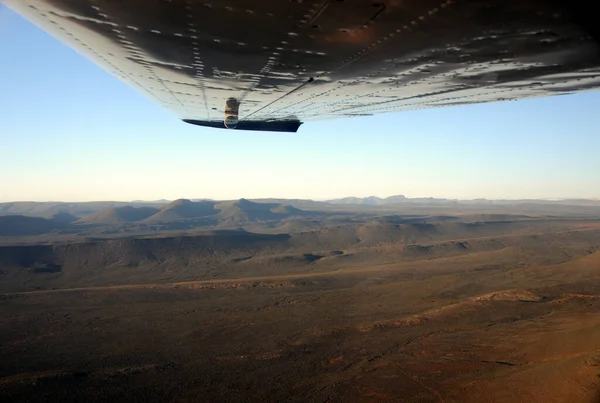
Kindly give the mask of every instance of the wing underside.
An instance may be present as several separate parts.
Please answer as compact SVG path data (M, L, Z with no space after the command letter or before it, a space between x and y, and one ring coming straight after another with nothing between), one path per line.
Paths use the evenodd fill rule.
M240 101L238 129L255 130L296 131L302 122L319 119L340 118L417 109L565 94L597 88L600 84L600 58L594 22L588 18L589 12L573 2L525 0L443 0L324 0L226 0L220 1L162 0L3 0L7 5L190 123L223 129L224 102L231 97Z

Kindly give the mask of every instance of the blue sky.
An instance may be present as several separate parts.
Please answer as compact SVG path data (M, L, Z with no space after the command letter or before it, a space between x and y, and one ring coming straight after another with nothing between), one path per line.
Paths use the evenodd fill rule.
M490 198L537 198L600 197L600 91L567 96L407 112L344 120L305 123L297 134L213 130L184 124L178 118L15 14L0 5L0 201L33 200L61 200L65 201L200 198L233 199L243 197L331 198L335 197L404 194L409 197Z

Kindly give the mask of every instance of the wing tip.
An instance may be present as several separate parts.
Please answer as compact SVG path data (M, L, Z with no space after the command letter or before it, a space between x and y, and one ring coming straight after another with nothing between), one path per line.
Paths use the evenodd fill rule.
M286 132L295 133L303 123L297 120L284 120L262 121L248 121L240 120L237 126L234 130L259 131ZM206 121L190 119L182 119L186 123L206 127L222 129L227 129L227 128L222 121Z

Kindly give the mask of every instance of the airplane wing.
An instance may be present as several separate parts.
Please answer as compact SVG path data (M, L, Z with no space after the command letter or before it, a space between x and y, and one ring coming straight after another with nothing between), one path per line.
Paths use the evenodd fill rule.
M0 0L31 21L190 123L208 127L295 132L302 122L320 119L341 118L417 109L565 94L593 89L600 87L599 27L590 4L576 0L172 0Z

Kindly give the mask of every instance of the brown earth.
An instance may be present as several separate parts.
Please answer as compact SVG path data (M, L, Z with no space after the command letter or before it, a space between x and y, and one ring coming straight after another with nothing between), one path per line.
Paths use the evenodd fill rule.
M439 223L428 225L396 224L363 224L280 235L222 232L193 237L112 240L52 245L9 246L0 248L0 306L0 401L137 401L382 402L600 402L600 228L553 220L506 221Z

